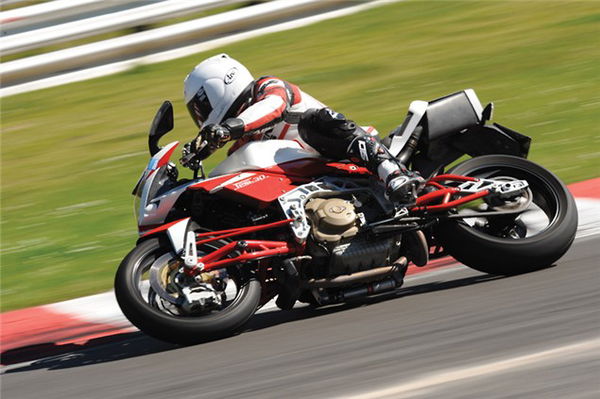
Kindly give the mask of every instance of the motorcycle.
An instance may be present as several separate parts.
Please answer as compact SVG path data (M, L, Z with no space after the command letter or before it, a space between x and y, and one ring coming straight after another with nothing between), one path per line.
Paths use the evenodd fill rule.
M166 100L153 119L148 141L151 158L133 191L139 232L137 244L119 266L115 280L115 295L125 316L140 330L162 340L185 344L227 335L239 330L259 308L274 298L281 309L291 309L298 300L317 307L399 289L409 263L422 267L435 258L449 255L475 270L496 275L512 275L534 271L550 266L566 252L574 240L578 217L573 197L556 175L527 159L531 138L496 123L490 124L494 104L484 107L470 88L429 102L413 101L404 122L382 141L391 154L427 180L414 205L401 207L388 201L382 184L367 169L347 161L331 161L300 147L297 142L284 140L253 141L242 146L205 176L201 160L185 150L183 163L193 169L193 179L178 179L177 167L169 160L178 145L177 141L160 148L157 141L174 127L172 105ZM285 116L304 128L301 114ZM470 158L449 168L464 155Z

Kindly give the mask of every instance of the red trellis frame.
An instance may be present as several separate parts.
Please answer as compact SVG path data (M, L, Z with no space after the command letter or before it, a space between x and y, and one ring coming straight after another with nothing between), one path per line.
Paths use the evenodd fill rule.
M437 188L437 190L423 195L417 198L415 207L411 208L411 211L436 211L436 212L448 210L452 208L486 196L491 192L487 189L452 200L452 195L460 194L461 190L454 187L446 187L441 183L446 181L461 182L466 182L468 181L475 182L479 180L477 178L465 176L449 174L443 174L434 177L427 181L426 185ZM427 205L438 199L442 199L440 204Z
M189 272L194 273L201 271L205 272L217 268L226 266L231 264L261 259L267 257L298 253L303 250L303 247L294 242L258 240L238 240L229 243L218 249L203 256L198 259L199 264L203 264L203 268L191 268ZM295 219L286 219L284 220L261 225L201 233L196 235L198 246L206 243L244 234L285 226L290 224ZM229 258L226 257L236 251L241 253L239 255Z
M252 240L237 240L229 243L218 249L203 256L198 259L199 264L203 264L202 268L196 267L187 270L190 274L207 271L232 264L256 260L268 257L303 253L304 247L294 242L282 241ZM411 208L411 211L443 211L485 196L491 193L487 189L452 200L452 196L460 194L461 190L455 187L447 187L442 183L448 181L458 182L473 181L479 181L476 178L449 174L444 174L432 178L425 184L438 189L423 195L417 198L415 207ZM279 221L261 225L200 233L196 235L198 245L223 239L259 231L281 227L288 225L295 219L286 219ZM240 252L236 257L226 258L231 254L236 251Z

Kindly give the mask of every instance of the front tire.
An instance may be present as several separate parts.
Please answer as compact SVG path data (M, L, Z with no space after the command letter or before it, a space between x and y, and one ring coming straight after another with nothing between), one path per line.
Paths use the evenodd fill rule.
M494 228L485 230L469 224L464 220L453 220L441 224L437 231L438 240L448 253L464 264L474 269L487 273L499 275L510 275L534 271L550 266L560 258L569 248L574 240L577 227L577 211L574 199L563 183L553 174L544 168L526 159L504 155L488 155L470 159L453 168L449 173L486 178L500 177L522 179L528 182L532 201L528 208L518 216L498 219L489 218L489 222ZM547 221L547 226L529 229L519 218L531 209ZM510 230L510 234L502 233Z
M126 317L138 328L149 335L165 341L181 344L191 344L231 334L244 325L254 313L258 305L261 294L260 282L250 273L240 267L240 277L237 282L240 286L236 297L226 308L221 311L195 317L170 314L160 310L150 304L144 297L140 289L140 278L156 260L171 251L168 241L156 237L142 242L131 251L124 259L118 269L115 279L115 292L118 304Z

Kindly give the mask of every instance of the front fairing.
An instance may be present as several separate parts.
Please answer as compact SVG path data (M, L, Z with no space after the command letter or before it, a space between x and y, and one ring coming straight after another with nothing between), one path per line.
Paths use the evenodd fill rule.
M161 204L160 198L167 196L167 194L177 189L176 184L176 180L169 172L169 168L174 168L174 165L169 166L169 161L172 154L179 143L174 142L167 145L152 157L133 190L134 200L134 210L139 227L162 223L172 207L174 200L167 203ZM167 210L167 205L171 205Z
M166 166L163 166L149 173L144 172L140 180L141 182L135 195L136 216L138 223L138 225L147 224L148 218L153 214L157 204L153 202L157 194L165 185L168 176L166 176Z

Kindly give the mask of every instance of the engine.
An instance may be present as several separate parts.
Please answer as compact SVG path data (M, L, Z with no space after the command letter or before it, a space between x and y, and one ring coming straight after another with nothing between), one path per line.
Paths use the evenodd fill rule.
M338 198L326 199L318 198L309 202L305 208L308 218L311 220L313 236L317 241L327 243L337 243L344 238L349 238L355 236L358 231L357 222L357 216L354 205L350 202L346 200Z
M317 266L326 269L324 275L338 275L349 274L391 264L399 256L401 236L382 238L374 238L358 232L365 213L371 213L362 203L339 198L316 198L307 203L305 209L312 227L312 235L309 241L309 251L315 259ZM356 203L359 207L358 213Z

